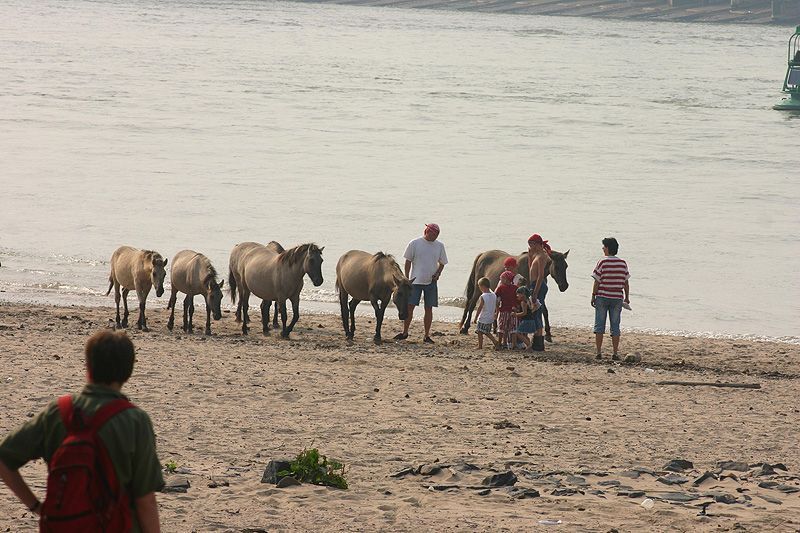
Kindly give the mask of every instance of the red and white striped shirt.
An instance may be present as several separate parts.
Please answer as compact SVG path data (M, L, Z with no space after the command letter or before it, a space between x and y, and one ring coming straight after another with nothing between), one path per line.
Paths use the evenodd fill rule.
M624 260L615 256L608 256L599 260L591 276L599 282L597 296L615 299L624 299L624 289L625 283L630 277L630 275L627 264Z

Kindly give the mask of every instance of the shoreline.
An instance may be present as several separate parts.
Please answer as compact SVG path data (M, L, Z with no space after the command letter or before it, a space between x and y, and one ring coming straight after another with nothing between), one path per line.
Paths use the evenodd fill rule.
M800 493L777 490L800 491L800 452L794 438L800 417L796 402L800 345L623 334L621 354L638 354L643 361L631 365L594 360L593 334L584 328L555 328L547 351L532 358L513 351L476 350L476 335L461 336L444 323L434 322L435 345L422 344L421 324L413 324L409 341L372 344L373 319L358 320L355 343L346 343L337 316L302 315L290 341L255 330L244 338L232 318L212 323L213 337L166 330L167 311L149 309L150 332L128 331L138 351L132 380L122 390L152 417L161 462L175 461L183 474L166 474L168 481L182 476L191 482L187 492L157 494L164 531L345 530L529 531L541 520L560 520L568 530L718 530L740 526L755 530L794 530L800 526ZM109 309L5 304L0 304L0 400L10 407L0 422L0 435L19 425L58 394L79 389L84 379L82 346L89 334L109 323ZM269 459L293 456L309 446L345 463L350 490L343 491L308 485L283 490L259 481ZM36 523L6 489L0 490L0 529L35 531ZM477 490L485 477L510 470L518 477L515 486ZM25 466L22 473L39 495L45 486L45 468L39 461ZM758 384L760 389L670 386L663 381ZM656 479L670 474L663 467L674 458L694 463L670 485ZM395 318L386 322L382 335L389 340L400 328ZM787 470L766 474L761 463L782 464ZM430 474L393 474L431 464ZM736 461L743 470L726 471L719 461ZM650 511L640 505L646 495L656 503ZM204 325L204 313L195 313L195 327ZM229 483L210 487L212 478ZM708 470L713 475L694 484Z

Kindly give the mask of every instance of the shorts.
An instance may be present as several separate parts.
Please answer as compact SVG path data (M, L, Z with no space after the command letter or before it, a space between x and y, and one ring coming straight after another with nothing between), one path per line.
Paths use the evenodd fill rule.
M610 317L610 330L611 336L620 336L620 320L623 300L598 296L595 299L595 314L594 333L604 333L606 324L606 316Z
M535 320L522 320L518 323L516 331L517 333L528 334L534 333L536 331L535 324Z
M516 316L513 312L510 311L506 312L499 312L497 321L498 325L498 331L502 333L509 332L514 332L516 329L518 320Z
M548 287L545 278L540 285L539 294L534 297L532 295L532 300L538 299L541 304L540 307L533 312L533 320L535 323L535 330L539 330L544 328L543 314L545 306L545 298L548 291ZM530 286L531 292L535 286L535 283Z
M435 281L425 285L413 284L409 297L408 305L419 306L421 298L424 292L424 303L425 307L438 307L438 291L437 284Z
M481 333L491 333L493 323L483 323L479 321L478 321L476 325L476 332Z

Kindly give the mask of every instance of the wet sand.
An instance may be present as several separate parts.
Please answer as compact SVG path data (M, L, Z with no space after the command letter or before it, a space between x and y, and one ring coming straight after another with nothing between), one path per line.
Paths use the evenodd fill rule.
M175 462L189 482L188 492L159 494L163 531L349 530L514 531L551 528L539 520L562 520L557 529L568 531L672 531L723 530L794 531L800 527L800 452L797 445L800 346L774 343L624 334L622 354L639 354L641 363L619 364L594 360L593 336L589 330L556 328L545 353L530 359L517 352L477 351L476 337L459 335L454 324L434 323L436 345L421 343L421 324L415 322L409 341L372 345L373 320L359 319L355 344L346 343L336 316L303 315L290 341L261 335L259 327L243 338L230 313L213 325L213 337L166 330L166 310L147 310L151 333L129 331L138 349L134 376L124 391L153 417L161 463ZM19 425L56 395L78 389L84 380L82 345L89 334L109 323L113 309L0 304L0 399L6 407L0 421L0 435ZM291 457L305 447L312 447L347 464L348 491L312 486L281 489L259 482L270 457ZM35 531L35 522L5 487L0 492L0 531ZM659 381L759 383L760 389L659 385ZM518 478L514 487L484 488L485 477L510 470ZM46 469L40 461L22 470L41 497ZM671 474L664 468L673 458L690 461L692 466ZM400 330L395 314L385 323L384 338L390 338ZM195 331L201 331L206 316L198 305ZM209 487L210 477L228 482L228 486ZM647 496L654 501L650 511L639 505ZM694 484L707 470L712 475Z

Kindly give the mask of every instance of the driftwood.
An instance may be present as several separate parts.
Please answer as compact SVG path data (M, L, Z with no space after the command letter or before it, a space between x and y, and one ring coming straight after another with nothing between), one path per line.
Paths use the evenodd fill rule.
M692 386L707 386L729 388L760 389L762 386L758 383L728 383L706 382L671 381L658 381L657 385L669 385Z

